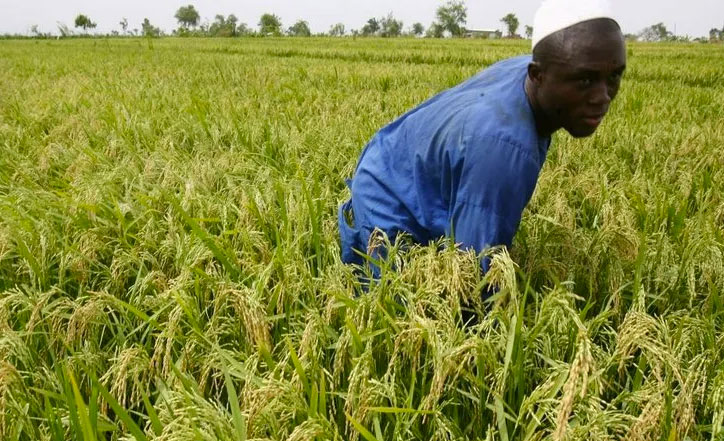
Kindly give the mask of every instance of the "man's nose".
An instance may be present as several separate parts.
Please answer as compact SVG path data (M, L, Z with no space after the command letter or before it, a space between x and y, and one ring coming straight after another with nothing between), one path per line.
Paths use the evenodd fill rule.
M611 101L611 94L608 85L606 81L598 81L592 89L589 98L589 103L598 106L607 106Z

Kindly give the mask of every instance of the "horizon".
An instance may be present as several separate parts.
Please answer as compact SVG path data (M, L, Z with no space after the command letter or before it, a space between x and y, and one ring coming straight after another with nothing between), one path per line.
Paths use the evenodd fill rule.
M192 4L200 14L202 23L211 23L217 14L228 15L233 14L243 23L256 30L259 18L264 12L280 16L284 30L299 20L306 20L314 34L328 32L332 24L343 23L348 32L354 29L359 30L370 17L380 18L391 13L396 18L403 21L406 30L419 21L427 29L435 19L435 10L445 2L438 0L399 0L393 3L377 0L370 0L362 4L346 5L328 0L315 0L301 4L290 0L250 1L237 3L229 0L204 0L198 1L180 0L163 0L151 3L133 0L121 5L114 2L83 0L70 0L61 5L48 0L27 0L21 3L9 0L0 0L0 7L5 13L0 19L0 35L31 35L32 26L37 26L40 33L58 35L60 23L79 33L73 23L77 14L84 14L97 24L97 28L88 33L92 35L106 35L115 30L119 31L121 18L128 18L129 30L140 29L140 24L145 17L167 34L180 27L173 16L179 7ZM713 0L692 0L685 5L674 0L629 2L612 0L616 17L624 33L636 34L648 26L662 22L675 36L708 37L710 28L724 28L724 1L719 4ZM470 29L505 29L499 18L510 12L514 13L520 20L519 34L528 25L532 25L534 13L540 2L536 0L511 0L503 4L485 4L481 1L467 1L468 15L466 27Z

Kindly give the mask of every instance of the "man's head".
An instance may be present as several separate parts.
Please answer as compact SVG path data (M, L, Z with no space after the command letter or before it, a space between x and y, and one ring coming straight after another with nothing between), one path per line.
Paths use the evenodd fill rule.
M550 133L562 127L575 137L584 137L593 134L608 110L611 102L618 92L621 78L626 66L626 53L624 39L619 26L614 20L607 18L597 18L581 22L549 34L536 43L533 50L533 62L529 65L526 90L534 110L539 130Z

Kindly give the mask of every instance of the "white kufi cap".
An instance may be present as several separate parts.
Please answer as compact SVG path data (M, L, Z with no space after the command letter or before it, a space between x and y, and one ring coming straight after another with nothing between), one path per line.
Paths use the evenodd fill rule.
M609 18L614 20L610 1L606 0L544 0L535 15L533 28L532 43L533 48L545 37L568 27L588 20L600 18Z

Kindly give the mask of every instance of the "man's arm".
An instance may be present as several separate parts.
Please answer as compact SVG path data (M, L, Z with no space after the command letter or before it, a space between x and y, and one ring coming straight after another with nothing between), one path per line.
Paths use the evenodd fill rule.
M532 159L525 148L499 138L497 139L483 139L467 147L465 162L462 168L457 195L451 209L451 233L456 243L461 243L464 248L472 248L478 253L491 246L504 245L510 247L521 218L522 211L530 200L537 181L540 169L536 161ZM481 262L484 271L487 270L486 262Z

